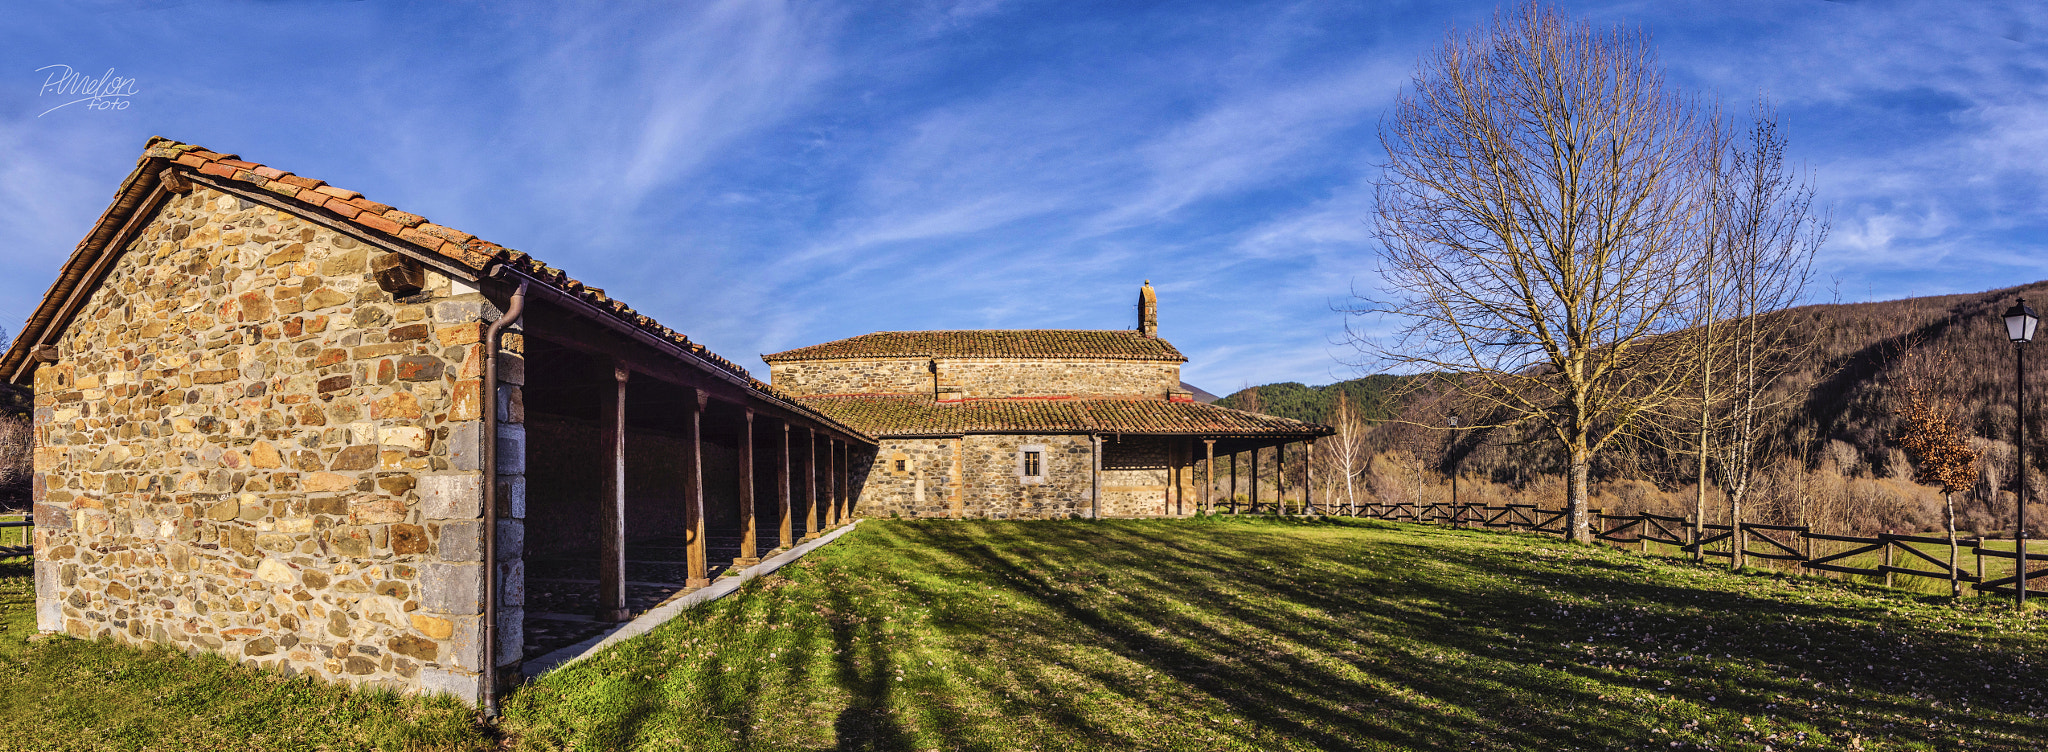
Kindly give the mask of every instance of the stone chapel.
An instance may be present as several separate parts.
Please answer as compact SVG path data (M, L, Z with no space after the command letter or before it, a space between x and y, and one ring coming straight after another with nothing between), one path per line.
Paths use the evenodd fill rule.
M1182 384L1179 367L1188 359L1158 334L1156 292L1148 282L1140 289L1137 328L1126 330L978 330L878 332L762 356L770 366L771 383L803 404L881 440L859 493L861 514L872 516L979 518L1140 517L1189 515L1200 512L1207 480L1196 467L1209 468L1215 456L1316 439L1334 432L1329 427L1196 402Z

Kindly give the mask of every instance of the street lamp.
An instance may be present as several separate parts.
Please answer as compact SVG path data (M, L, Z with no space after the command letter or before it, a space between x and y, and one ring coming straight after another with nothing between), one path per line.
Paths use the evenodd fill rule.
M2024 398L2024 346L2033 339L2039 319L2035 312L2021 298L2014 306L2006 311L2003 317L2010 340L2015 344L2016 358L2016 377L2017 469L2015 473L2016 491L2016 607L2024 607L2027 592L2028 576L2026 533L2027 477L2026 432Z

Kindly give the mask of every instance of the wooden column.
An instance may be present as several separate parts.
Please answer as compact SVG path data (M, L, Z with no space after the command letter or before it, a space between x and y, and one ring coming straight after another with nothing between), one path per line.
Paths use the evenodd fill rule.
M1286 474L1287 463L1285 450L1286 444L1282 443L1276 447L1276 500L1280 514L1289 514L1290 510L1285 492L1287 479Z
M840 481L841 451L841 443L837 438L827 437L825 444L826 450L826 477L827 499L823 528L828 530L836 528L840 525L840 508L843 492Z
M743 421L737 443L738 495L742 537L738 557L734 563L735 567L751 566L760 562L757 540L758 530L755 499L756 494L755 481L754 426L755 414L751 408L744 408Z
M707 534L704 508L701 417L709 396L703 389L694 390L695 399L687 402L688 412L686 431L688 455L685 459L686 482L685 495L686 500L687 570L686 587L696 588L708 586Z
M781 425L780 435L781 440L775 472L776 476L775 480L779 518L779 548L786 549L793 545L792 533L793 521L791 491L791 464L794 458L791 452L790 441L791 427L787 421L780 421Z
M1313 479L1314 457L1314 439L1304 442L1304 467L1305 475L1304 498L1304 513L1317 514L1314 499L1314 484Z
M1101 519L1101 476L1103 443L1099 434L1092 434L1091 439L1091 474L1090 519Z
M804 432L806 448L802 470L804 491L803 540L811 540L816 538L818 533L817 522L817 467L816 436L815 429L806 427Z
M1231 513L1235 515L1239 514L1239 503L1237 497L1238 475L1238 457L1240 453L1234 452L1229 455L1230 464L1229 501Z
M841 440L840 484L841 494L839 507L841 524L851 523L853 515L854 494L851 483L852 443Z
M1252 514L1260 513L1260 484L1259 461L1259 449L1255 448L1251 451L1250 462L1250 482L1249 505Z
M625 398L630 371L621 364L613 367L615 383L604 415L607 463L601 514L599 566L599 591L597 621L618 622L630 618L625 595L625 554L624 535L625 501Z
M1214 481L1215 440L1204 440L1205 448L1205 458L1201 502L1204 514L1213 514L1213 507L1212 496Z

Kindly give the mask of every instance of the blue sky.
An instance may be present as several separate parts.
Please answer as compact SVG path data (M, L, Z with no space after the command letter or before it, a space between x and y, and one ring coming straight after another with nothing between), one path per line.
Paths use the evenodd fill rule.
M1379 120L1418 62L1453 27L1484 23L1497 3L1051 3L966 0L961 2L629 4L54 2L12 8L0 45L0 322L16 330L153 134L179 139L320 179L543 258L766 376L755 355L878 330L973 328L1131 328L1141 281L1160 288L1162 333L1190 356L1186 380L1214 392L1281 380L1324 383L1357 375L1336 308L1374 281L1369 216ZM1982 290L2048 277L2048 3L1729 1L1562 3L1575 16L1650 31L1676 84L1739 105L1762 93L1777 101L1794 158L1812 168L1835 228L1819 262L1823 299L1858 300ZM134 79L126 110L66 108L43 88L51 64Z

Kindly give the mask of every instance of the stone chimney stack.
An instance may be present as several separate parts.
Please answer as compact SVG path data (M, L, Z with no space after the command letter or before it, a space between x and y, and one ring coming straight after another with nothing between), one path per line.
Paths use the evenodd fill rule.
M1156 294L1147 279L1141 290L1139 305L1139 324L1138 329L1142 336L1150 338L1158 337L1157 326L1157 307Z

